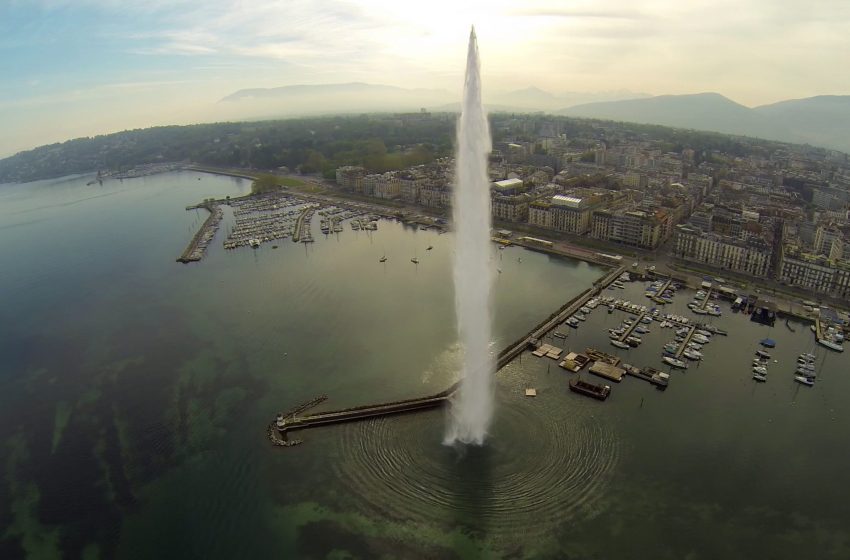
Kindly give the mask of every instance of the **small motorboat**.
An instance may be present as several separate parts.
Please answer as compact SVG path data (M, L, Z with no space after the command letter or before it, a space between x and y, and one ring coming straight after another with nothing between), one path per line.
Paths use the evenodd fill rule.
M683 369L687 369L688 365L684 362L678 359L668 356L664 356L662 359L664 362L675 368Z
M810 378L803 376L798 375L794 377L795 381L801 384L808 386L813 386L814 384L814 380Z

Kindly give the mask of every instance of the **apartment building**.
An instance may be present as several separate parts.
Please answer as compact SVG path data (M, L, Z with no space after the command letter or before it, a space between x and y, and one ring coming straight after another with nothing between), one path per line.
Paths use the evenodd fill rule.
M674 254L683 259L706 264L715 267L759 277L769 276L772 251L771 245L763 237L757 236L739 237L708 233L691 225L680 224L675 227Z

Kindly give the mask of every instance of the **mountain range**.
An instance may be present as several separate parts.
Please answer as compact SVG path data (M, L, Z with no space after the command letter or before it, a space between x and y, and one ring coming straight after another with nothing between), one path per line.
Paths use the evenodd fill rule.
M783 101L777 103L750 108L735 102L717 93L700 93L685 95L664 95L649 98L584 104L562 109L557 113L570 116L652 124L712 131L799 143L807 143L850 153L850 95L827 95Z
M221 99L215 109L232 118L317 113L385 111L411 111L423 108L440 111L459 111L459 93L453 93L443 89L414 89L383 85L354 82L350 83L315 85L295 85L272 88L256 88L239 90ZM490 110L526 112L531 111L554 111L577 104L648 97L648 94L638 93L625 90L585 93L581 92L566 92L555 94L533 87L512 91L490 93L485 96L485 103Z
M653 124L710 131L820 146L850 152L850 96L826 95L785 101L750 108L717 93L651 96L626 90L589 93L568 92L556 94L533 87L523 89L486 94L484 101L489 111L544 111L568 116ZM349 112L398 111L414 111L424 108L440 111L459 111L458 95L442 89L417 89L361 83L319 85L296 85L273 88L242 89L227 96L216 105L216 117L229 119L268 118L297 115Z

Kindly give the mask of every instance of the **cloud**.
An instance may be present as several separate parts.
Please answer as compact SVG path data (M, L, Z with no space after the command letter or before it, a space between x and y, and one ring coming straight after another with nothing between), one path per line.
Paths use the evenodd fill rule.
M478 32L486 90L512 90L534 85L557 92L627 89L657 93L717 91L750 105L819 93L850 93L850 77L843 70L850 47L850 3L845 0L687 0L527 0L434 0L418 3L389 0L145 0L15 0L0 6L0 105L39 110L67 99L115 97L116 108L132 90L136 105L149 98L151 107L167 108L214 90L218 98L243 88L354 81L457 90L461 86L466 37L473 22ZM198 84L193 89L171 85L176 78ZM121 127L122 111L115 110L115 127Z

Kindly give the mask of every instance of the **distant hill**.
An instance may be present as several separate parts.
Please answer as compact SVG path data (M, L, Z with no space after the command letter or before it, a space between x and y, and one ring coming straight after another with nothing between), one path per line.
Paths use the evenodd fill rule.
M598 92L565 92L556 94L545 91L535 87L528 88L501 93L497 92L489 94L485 91L485 101L489 104L538 111L555 111L564 107L588 103L643 98L650 97L644 93L638 93L627 90L606 91Z
M460 92L453 93L440 89L417 89L356 82L352 83L309 85L294 85L272 88L256 88L239 90L221 99L216 108L217 116L230 118L265 117L329 113L387 111L414 111L423 108L440 111L458 111L460 106ZM544 111L551 112L566 106L595 101L604 101L648 97L648 95L624 90L586 93L570 92L555 94L533 87L505 92L485 92L485 103L490 111L509 111L513 112Z
M717 93L700 93L685 95L665 95L648 98L584 104L562 109L558 113L570 116L652 124L712 131L799 143L805 143L850 152L850 136L846 132L850 123L850 96L824 96L788 101L752 108L737 103Z
M774 122L780 122L810 144L833 148L850 153L850 95L839 96L833 95L824 95L775 103L754 108L755 112Z
M216 110L219 117L238 118L362 112L389 111L415 111L421 108L453 102L456 97L444 90L434 89L410 89L391 86L361 83L353 83L312 85L295 85L273 88L257 88L240 90L223 98L217 105Z

